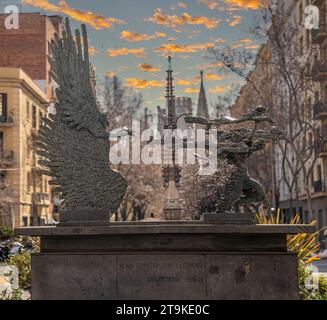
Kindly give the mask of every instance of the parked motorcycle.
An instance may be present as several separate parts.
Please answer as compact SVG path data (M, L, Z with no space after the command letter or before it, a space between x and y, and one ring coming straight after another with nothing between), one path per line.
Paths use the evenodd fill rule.
M26 243L24 246L22 243L10 240L5 240L7 241L3 241L0 245L0 262L4 262L10 258L11 257L19 254L24 251L33 251L33 245L30 243Z

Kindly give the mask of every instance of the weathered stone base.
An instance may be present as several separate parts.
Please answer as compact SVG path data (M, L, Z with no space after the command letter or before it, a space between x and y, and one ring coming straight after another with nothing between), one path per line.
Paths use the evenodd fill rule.
M205 223L212 223L228 225L245 225L256 224L256 219L254 214L250 213L204 213L203 215L203 219Z
M123 254L119 255L107 254L44 254L34 255L32 259L32 299L108 299L113 300L132 299L157 299L161 300L196 299L212 299L216 300L237 299L298 299L297 276L297 261L295 255L286 254L217 253L219 254Z
M165 300L180 299L298 299L297 256L287 251L286 235L304 232L313 232L315 227L299 225L232 225L206 224L202 221L193 222L112 223L108 226L104 226L21 228L16 230L16 235L26 235L41 236L41 253L32 255L32 299L160 299Z

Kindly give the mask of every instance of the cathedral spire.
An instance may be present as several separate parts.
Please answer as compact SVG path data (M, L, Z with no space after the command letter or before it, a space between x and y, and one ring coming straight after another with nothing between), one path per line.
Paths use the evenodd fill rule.
M202 69L200 72L201 85L201 89L203 87L204 89L204 80L203 75L204 73Z
M166 91L166 95L167 115L167 121L166 128L175 129L176 129L176 116L175 103L175 99L173 81L173 77L172 62L171 64L172 58L170 54L168 57L168 64L167 75L166 82L167 80Z
M200 74L200 76L201 82L199 96L198 103L197 116L208 118L209 118L208 106L207 103L206 94L204 86L204 73L201 69Z

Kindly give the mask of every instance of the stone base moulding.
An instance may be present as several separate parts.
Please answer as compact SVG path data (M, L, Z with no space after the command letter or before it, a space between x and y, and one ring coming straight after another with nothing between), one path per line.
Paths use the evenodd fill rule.
M300 225L229 225L207 224L202 221L182 222L172 222L114 223L109 226L69 227L37 227L16 229L16 235L32 235L41 237L41 252L32 256L32 300L51 299L80 299L84 300L101 299L157 299L161 300L210 299L298 299L297 256L287 250L286 235L304 232L313 232L315 227Z
M256 218L254 214L252 213L204 213L203 215L203 219L205 223L210 223L223 224L228 225L233 224L237 225L256 224Z

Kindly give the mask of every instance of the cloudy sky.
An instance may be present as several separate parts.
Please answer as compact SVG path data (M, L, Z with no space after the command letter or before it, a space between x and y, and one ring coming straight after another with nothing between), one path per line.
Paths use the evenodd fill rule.
M213 104L217 100L217 96L223 94L240 81L236 76L216 68L208 57L207 48L223 46L244 47L255 52L259 48L259 44L251 34L249 30L252 25L256 15L260 14L260 0L187 0L183 1L173 0L94 0L90 1L70 0L65 1L51 0L22 0L24 11L36 11L48 14L60 14L69 16L75 28L82 22L87 24L88 29L92 62L95 66L98 80L103 79L106 74L110 76L116 74L126 86L139 90L143 94L144 105L154 111L157 105L164 106L164 82L167 63L166 59L168 51L172 53L175 76L176 96L188 96L197 101L199 86L199 72L202 68L205 72L205 83L209 104Z

